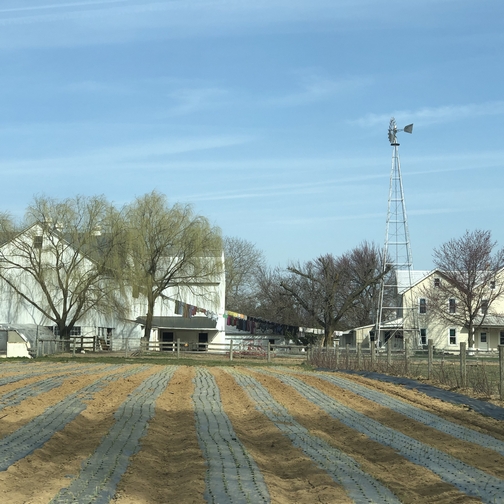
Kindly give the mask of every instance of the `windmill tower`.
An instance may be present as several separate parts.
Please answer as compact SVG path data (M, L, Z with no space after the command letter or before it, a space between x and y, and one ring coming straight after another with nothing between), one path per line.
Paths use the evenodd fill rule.
M403 295L411 295L411 287L413 283L412 259L403 186L402 181L397 136L398 132L412 133L413 123L399 130L393 117L389 124L388 138L392 148L392 167L391 167L385 240L382 258L383 275L380 287L379 304L376 317L375 334L370 335L382 345L392 338L393 347L417 346L419 332L418 325L417 308L412 299L403 299Z

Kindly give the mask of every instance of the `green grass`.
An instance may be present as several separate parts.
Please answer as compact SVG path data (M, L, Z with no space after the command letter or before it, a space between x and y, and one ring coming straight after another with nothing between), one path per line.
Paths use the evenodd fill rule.
M0 370L3 363L21 362L26 362L27 364L44 362L65 363L71 362L76 364L93 363L118 364L142 364L157 365L202 366L208 367L223 366L258 366L256 367L275 366L299 367L305 370L312 368L305 363L277 361L275 358L269 363L264 359L256 359L236 358L231 361L224 356L220 359L216 359L214 355L204 355L200 354L193 357L184 357L178 358L175 356L166 357L150 356L126 357L105 355L85 355L79 354L74 357L67 355L51 355L34 359L20 358L4 359L0 360Z

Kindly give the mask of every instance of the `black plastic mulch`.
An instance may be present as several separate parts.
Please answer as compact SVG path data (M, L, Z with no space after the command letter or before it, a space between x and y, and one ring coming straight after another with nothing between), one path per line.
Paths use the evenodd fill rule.
M401 385L409 389L414 389L431 397L436 398L449 403L464 405L481 414L499 420L504 420L504 408L492 404L482 400L474 399L459 393L449 391L408 378L391 376L374 372L358 371L342 371L348 374L356 374L368 378L380 381L393 383ZM326 369L319 369L322 371L329 371Z

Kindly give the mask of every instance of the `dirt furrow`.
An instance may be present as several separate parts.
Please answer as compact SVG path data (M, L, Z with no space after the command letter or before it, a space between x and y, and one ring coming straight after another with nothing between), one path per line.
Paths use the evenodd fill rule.
M215 378L220 390L222 403L236 433L256 462L260 469L268 488L272 502L279 504L311 504L316 501L325 504L352 502L347 496L343 488L337 484L333 480L326 472L319 468L299 449L294 447L290 441L275 425L256 409L254 404L243 390L230 375L221 370L212 368L211 371Z
M318 378L303 374L296 374L295 376L324 392L327 396L332 397L343 404L370 417L384 425L399 431L404 434L445 452L472 466L480 469L499 478L504 479L504 457L492 450L453 437L393 411L374 402L361 397L349 391L338 387Z
M292 388L282 383L279 379L272 376L266 376L251 369L248 371L261 383L265 386L273 397L287 408L297 421L303 425L313 433L347 454L356 460L364 470L391 490L403 502L408 503L412 502L426 504L434 502L443 504L480 502L480 500L469 496L461 492L424 467L414 464L398 454L392 448L382 445L333 418Z
M82 461L91 455L114 422L113 414L126 397L148 377L156 371L157 367L153 366L140 372L109 383L89 400L86 409L60 431L55 433L41 448L10 466L6 471L0 472L0 501L12 504L47 504L62 487L68 486L70 478L79 473ZM63 398L74 391L76 382L67 388L63 387L56 393L55 401ZM19 412L25 416L32 416L25 409L30 407L29 401L25 401L17 407ZM75 381L80 385L84 382L95 380L101 375L85 376ZM44 404L37 411L44 410L48 404ZM130 365L124 369L125 373Z
M433 398L416 390L411 390L400 385L371 379L354 374L340 373L336 373L345 378L360 384L401 399L435 414L447 420L486 433L504 441L504 422L484 416L474 411L467 406L453 404Z
M155 416L149 423L147 434L141 441L141 450L132 457L130 465L118 486L114 502L118 504L164 504L172 502L192 504L201 504L205 502L203 498L206 467L199 446L196 434L194 411L191 397L194 387L192 380L194 376L194 368L183 366L176 371L164 393L161 394L156 402Z

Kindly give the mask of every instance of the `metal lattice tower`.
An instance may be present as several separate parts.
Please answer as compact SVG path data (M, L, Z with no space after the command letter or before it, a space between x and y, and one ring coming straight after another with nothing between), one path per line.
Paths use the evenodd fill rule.
M411 294L411 288L413 284L412 259L403 186L402 181L397 137L397 133L401 131L412 133L413 123L402 129L398 129L394 117L389 124L388 136L390 143L393 148L389 191L385 241L382 257L383 276L380 287L379 302L376 319L376 339L382 344L387 342L391 337L395 338L393 346L401 346L396 342L402 338L405 346L409 340L409 347L417 344L419 331L415 304L410 300L403 300L403 293Z

